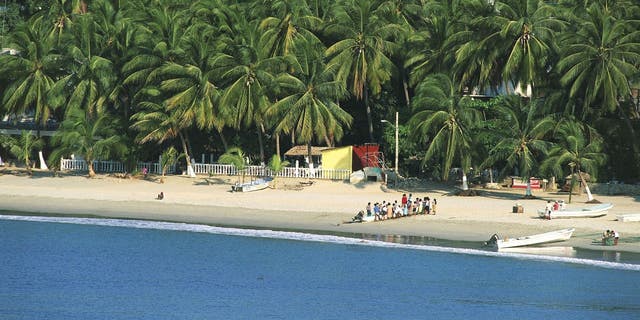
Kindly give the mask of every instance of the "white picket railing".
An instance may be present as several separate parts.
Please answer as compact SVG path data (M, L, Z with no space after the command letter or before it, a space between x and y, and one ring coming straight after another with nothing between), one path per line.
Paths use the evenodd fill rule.
M315 168L312 170L308 168L302 168L286 167L279 173L276 176L273 171L266 167L262 166L246 166L244 174L248 176L275 176L289 178L304 178L334 180L348 180L352 171L345 169L331 169ZM242 173L235 168L235 166L227 164L211 164L193 163L192 165L195 173L201 175L241 175ZM109 173L116 172L121 173L125 172L125 167L122 162L112 161L96 161L93 162L94 171L101 173ZM88 171L87 163L83 160L73 159L61 159L60 166L62 171ZM142 171L146 167L149 173L161 174L161 168L159 163L155 162L139 162L136 167L138 171ZM176 172L176 167L173 166L166 172L172 174Z

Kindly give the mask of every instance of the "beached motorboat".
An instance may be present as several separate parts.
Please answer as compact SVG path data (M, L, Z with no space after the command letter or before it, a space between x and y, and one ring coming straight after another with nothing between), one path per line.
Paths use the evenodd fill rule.
M636 222L640 221L640 213L637 213L633 214L620 214L616 216L618 221L625 222Z
M551 211L550 219L567 218L591 218L605 216L608 212L608 210L612 208L614 204L608 203L603 203L591 207L581 208L569 208L562 210L557 210ZM545 209L539 209L538 213L541 218L548 218L547 214Z
M574 228L567 228L569 229L564 229L535 235L525 236L514 238L506 238L508 237L501 238L499 235L495 234L485 243L487 246L491 246L498 249L517 247L533 245L552 242L564 241L570 239L570 238L575 230Z
M232 185L232 191L235 192L247 192L261 190L266 188L269 187L269 183L274 179L270 177L263 177L265 178L261 178L253 180L249 182L243 183L237 183L234 185Z

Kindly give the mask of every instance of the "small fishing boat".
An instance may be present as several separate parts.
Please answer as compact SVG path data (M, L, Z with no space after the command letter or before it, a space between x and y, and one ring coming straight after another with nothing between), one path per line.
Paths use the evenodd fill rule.
M545 233L519 237L517 238L500 237L499 235L495 234L484 244L499 249L517 247L533 245L552 242L564 241L570 239L570 238L575 230L574 228L569 228Z
M603 203L591 207L581 208L569 208L562 210L552 210L549 218L547 215L546 209L538 209L538 215L542 218L548 219L569 218L592 218L604 216L608 213L608 210L612 208L614 204L608 203Z
M636 222L640 221L640 213L637 213L633 214L620 214L616 216L618 221L625 222Z
M260 178L244 183L237 183L232 186L232 192L248 192L260 190L264 189L269 187L269 183L274 179L270 177L263 177L265 178Z

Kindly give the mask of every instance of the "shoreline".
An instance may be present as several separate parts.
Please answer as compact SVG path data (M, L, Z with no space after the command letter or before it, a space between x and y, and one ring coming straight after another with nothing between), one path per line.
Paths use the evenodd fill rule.
M533 234L575 226L576 231L571 239L560 244L564 246L590 250L640 253L640 223L615 221L616 214L633 212L638 204L638 197L595 195L599 201L614 203L614 207L607 216L596 218L545 220L537 218L537 209L543 207L546 200L566 196L534 190L535 200L520 199L524 190L480 190L481 196L463 197L450 195L453 188L438 184L429 184L413 190L388 190L378 183L352 185L347 183L315 180L312 186L299 187L299 180L278 179L278 189L269 189L248 193L230 193L230 186L237 177L204 177L190 178L179 176L166 177L166 183L160 184L157 177L147 180L113 178L105 175L92 179L79 176L51 177L50 173L38 173L32 177L0 174L0 210L4 212L47 215L80 215L107 218L137 219L191 223L248 228L268 228L280 230L296 230L317 233L326 232L376 235L419 236L446 240L482 243L495 233L511 237ZM438 214L429 216L421 215L368 223L345 223L369 201L375 202L399 200L403 193L413 193L415 197L429 196L438 199ZM602 231L615 228L622 235L618 246L603 246L597 242ZM524 206L524 213L515 214L510 211L516 202ZM584 206L584 196L574 195L574 206ZM166 196L161 202L153 199L161 190ZM543 246L556 247L561 243L551 243Z

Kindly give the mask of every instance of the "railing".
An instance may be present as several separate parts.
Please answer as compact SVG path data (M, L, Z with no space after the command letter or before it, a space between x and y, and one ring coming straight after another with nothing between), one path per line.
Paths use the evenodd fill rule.
M124 164L122 162L112 161L103 161L95 160L93 163L93 168L95 172L102 173L122 173L126 172ZM77 159L61 159L60 166L61 170L66 171L88 171L88 167L86 161ZM143 171L143 168L147 168L148 173L162 174L160 163L154 162L156 163L148 162L138 162L136 166L138 171ZM167 173L175 173L176 167L175 165L168 167Z
M334 180L348 180L352 171L345 169L330 169L316 168L312 169L306 168L285 167L281 172L276 175L273 171L266 167L262 166L247 166L244 171L245 175L252 176L275 176L289 178L304 178ZM231 176L243 174L232 165L224 164L211 164L193 163L192 165L195 173L201 175L227 175ZM123 163L115 161L96 161L92 163L95 172L106 173L116 172L121 173L125 172L125 167ZM87 163L83 160L73 159L61 159L60 166L62 171L88 171ZM159 163L155 162L139 162L136 167L138 171L142 171L146 167L149 173L161 174L161 168ZM168 173L172 174L176 172L176 167L173 166L168 169Z

